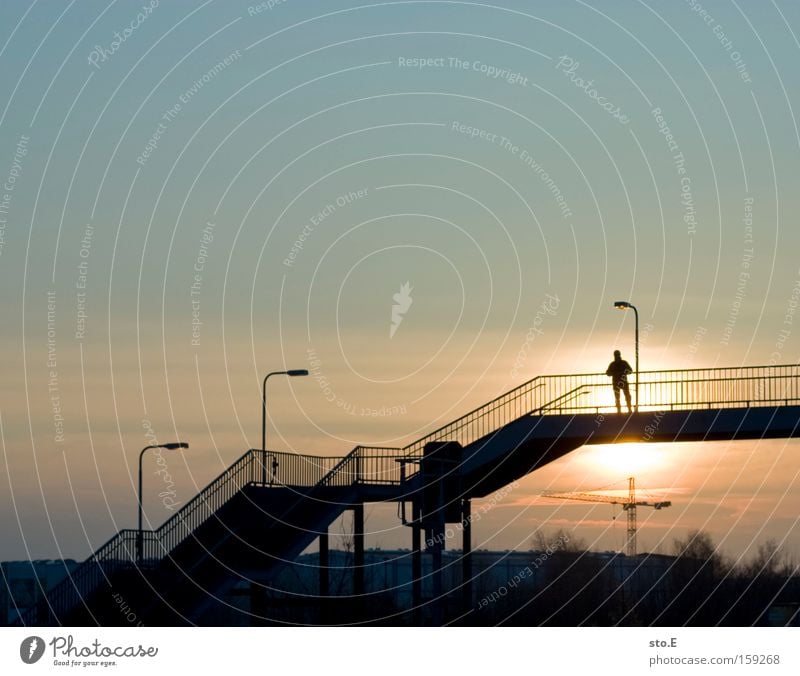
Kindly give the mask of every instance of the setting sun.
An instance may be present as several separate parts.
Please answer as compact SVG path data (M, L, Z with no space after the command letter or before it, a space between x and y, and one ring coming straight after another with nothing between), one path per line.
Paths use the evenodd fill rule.
M629 476L660 471L665 469L669 466L670 462L662 448L655 444L637 443L621 443L615 444L586 446L582 451L581 461L591 467L592 470L615 476Z

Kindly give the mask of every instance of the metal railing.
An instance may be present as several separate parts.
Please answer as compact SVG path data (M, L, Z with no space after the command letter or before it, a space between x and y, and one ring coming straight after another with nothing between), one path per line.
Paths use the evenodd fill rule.
M21 620L26 624L55 620L66 610L73 608L83 600L103 582L120 569L134 565L136 560L138 530L132 529L123 529L102 546L77 568L51 590L46 593L46 607L34 606L21 615ZM152 557L158 549L158 543L153 531L145 531L143 539L143 551ZM49 617L44 619L39 617L39 611L45 611Z
M142 558L137 560L137 530L124 528L46 594L48 621L58 618L87 599L90 594L117 571L139 565L146 568L155 566L248 484L261 484L267 469L266 480L269 485L299 485L290 483L296 479L301 485L312 486L318 483L339 459L256 450L250 450L244 454L155 531L147 530L142 532ZM40 622L39 613L44 607L33 607L21 615L21 621L28 625Z
M143 561L146 566L154 565L166 556L248 484L299 487L349 486L360 483L398 485L401 479L400 459L420 458L426 444L436 441L456 441L466 446L525 416L538 415L613 412L615 407L610 380L604 373L539 376L498 397L402 448L369 447L359 446L344 457L315 456L250 449L158 529L143 533ZM648 371L639 373L638 410L682 410L715 407L746 407L787 404L800 402L800 365ZM136 565L136 530L122 530L47 594L50 611L56 618L82 601L117 569ZM20 618L26 623L38 621L35 607ZM635 375L630 376L631 397L636 400Z
M690 369L640 372L638 390L638 411L671 410L688 410L717 407L733 408L791 404L800 401L800 365L706 369ZM545 380L556 379L555 383L546 383L545 391L554 394L560 389L583 390L580 397L562 402L554 398L554 405L544 405L542 412L575 413L597 413L615 411L615 404L610 379L603 374L585 374L569 376L544 376ZM634 406L637 402L635 375L629 376L629 386Z
M255 463L252 451L248 451L222 473L160 527L154 532L160 547L154 558L160 560L182 542L199 526L218 510L244 487L255 480ZM144 557L146 561L150 557Z
M386 484L399 483L400 476L395 459L404 455L403 449L399 448L358 446L345 457L339 459L333 468L320 481L321 485L330 486L346 486L355 483L381 483Z
M400 449L386 449L359 446L337 464L323 483L336 481L340 472L376 483L399 481L399 459L420 458L426 444L438 441L456 441L466 446L525 416L535 415L615 412L616 408L610 378L603 373L539 376L498 397ZM717 407L746 407L789 404L800 402L800 365L783 365L703 369L683 369L639 372L638 411L683 410ZM628 379L633 403L637 400L635 373ZM369 468L368 473L357 469L365 466Z

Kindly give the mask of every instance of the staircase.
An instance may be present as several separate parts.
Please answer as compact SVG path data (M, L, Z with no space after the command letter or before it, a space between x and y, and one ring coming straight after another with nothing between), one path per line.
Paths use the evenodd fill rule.
M271 576L313 542L346 509L357 503L402 500L419 487L418 460L428 442L457 441L464 447L465 484L473 496L481 496L586 443L609 443L641 434L649 419L644 413L657 412L665 422L659 440L679 440L693 414L704 410L700 430L710 429L720 416L706 419L716 411L727 411L730 419L717 438L739 438L750 409L763 408L763 415L755 419L751 438L775 417L771 409L790 410L791 414L773 436L796 436L800 366L773 366L640 372L638 382L638 415L616 416L608 378L603 374L539 376L402 448L357 447L341 459L250 449L158 529L144 532L139 546L136 530L121 530L46 595L45 602L28 610L18 623L28 625L102 625L125 624L114 598L120 594L134 597L148 624L192 623L238 579L249 579L266 586Z

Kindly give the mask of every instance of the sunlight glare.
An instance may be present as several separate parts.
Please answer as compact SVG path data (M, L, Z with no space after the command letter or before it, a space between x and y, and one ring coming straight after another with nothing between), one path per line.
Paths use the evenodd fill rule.
M621 443L617 444L594 445L586 447L584 461L594 469L616 476L634 476L656 472L666 469L669 465L669 461L663 449L654 444L640 443Z

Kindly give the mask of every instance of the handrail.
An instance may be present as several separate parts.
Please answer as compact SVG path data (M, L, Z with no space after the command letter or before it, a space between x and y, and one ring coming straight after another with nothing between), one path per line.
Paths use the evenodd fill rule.
M121 568L134 565L136 558L137 531L133 529L122 529L60 582L45 594L44 602L46 608L40 603L28 608L17 621L26 625L39 623L39 610L45 610L50 620L60 617L62 612L73 607L82 601L105 579ZM146 552L155 551L156 540L152 531L145 531L143 545Z
M268 485L300 485L313 486L319 483L340 458L255 450L251 449L242 455L156 530L143 531L143 550L142 563L136 561L136 530L121 530L46 594L49 615L57 617L82 601L106 578L119 569L140 565L149 567L162 560L244 487L250 484L261 484L262 468L266 464ZM37 623L39 608L34 606L21 616L20 620L26 624Z
M615 407L610 379L603 373L538 376L495 398L400 449L384 449L393 453L379 470L373 467L371 474L378 476L393 476L397 458L419 458L426 444L435 441L452 440L467 445L490 434L521 417L538 413L567 412L571 413L613 411ZM770 365L768 366L676 369L639 372L639 410L677 410L718 405L737 407L800 401L800 365ZM365 448L357 446L337 464L323 482L328 484L334 481L335 475L358 463L358 458L365 457ZM564 406L568 402L584 396L588 399L575 406ZM635 399L635 383L632 376L630 385L631 392Z
M320 485L332 486L337 485L348 485L363 482L366 476L372 475L369 471L372 467L365 467L366 463L362 462L364 458L387 459L392 460L403 453L404 449L398 448L357 446L348 455L343 457L320 481ZM372 477L372 482L377 483L386 483L385 478L379 478L379 474ZM352 480L346 481L348 476L356 477ZM356 466L350 470L351 464ZM344 475L345 479L341 479Z
M575 399L581 395L587 394L588 386L581 385L560 396L531 413L541 413L556 407L557 402L567 401ZM558 406L558 410L562 410L562 406Z
M56 618L85 599L101 582L119 569L136 565L136 530L122 529L51 590L46 595L47 613ZM151 563L160 559L177 544L176 539L182 525L185 538L201 521L196 517L205 505L212 514L234 493L225 489L233 478L237 478L243 468L249 469L252 465L252 452L248 451L224 471L156 531L143 531L143 561ZM39 609L38 603L21 616L20 620L25 624L37 622Z

